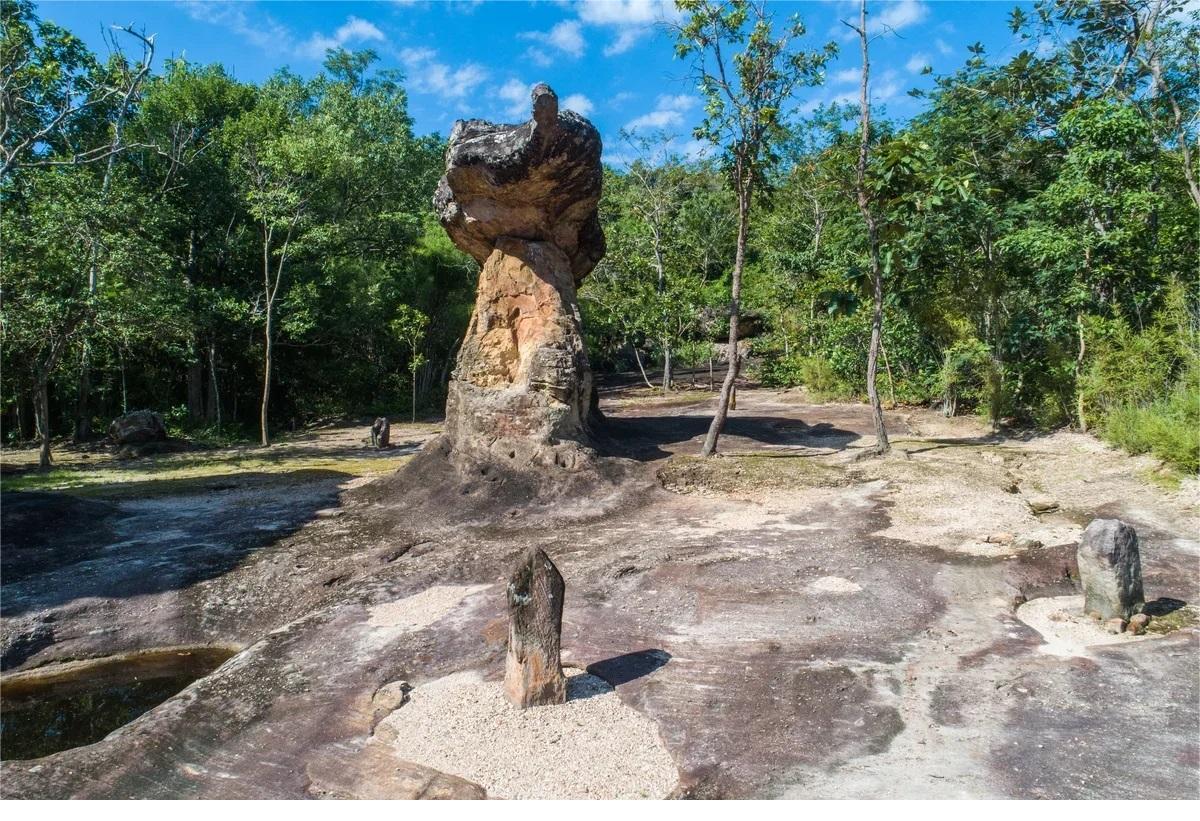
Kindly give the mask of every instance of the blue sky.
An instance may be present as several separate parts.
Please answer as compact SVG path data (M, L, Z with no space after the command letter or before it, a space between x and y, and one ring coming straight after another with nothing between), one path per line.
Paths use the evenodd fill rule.
M380 65L403 70L418 133L447 133L454 120L466 116L513 122L528 117L528 87L538 81L550 82L566 105L590 117L604 136L606 161L619 162L631 153L619 135L622 128L646 133L660 130L676 136L677 149L693 155L702 149L689 136L702 108L685 63L674 58L671 39L663 24L676 16L671 0L487 0L393 0L389 2L227 2L220 0L125 2L42 0L38 14L70 29L100 53L106 50L101 31L115 24L134 24L157 36L158 57L183 56L200 63L219 62L242 81L261 81L283 65L307 77L318 71L326 47L373 48L381 57ZM888 25L872 43L873 102L895 118L910 118L923 104L905 94L910 88L932 86L932 79L919 73L927 63L938 73L953 71L967 59L967 45L980 40L993 58L1013 55L1025 46L1005 26L1015 0L988 2L957 0L873 0L869 4L872 26ZM853 33L839 21L857 16L857 2L775 2L769 3L779 19L798 12L808 29L808 49L835 40L843 51L830 67L824 87L803 90L799 102L805 109L835 99L856 100L859 58Z

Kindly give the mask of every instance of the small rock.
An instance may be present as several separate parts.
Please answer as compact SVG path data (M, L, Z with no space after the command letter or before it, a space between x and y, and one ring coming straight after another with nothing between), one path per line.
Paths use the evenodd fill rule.
M1048 499L1029 499L1027 503L1031 511L1036 515L1051 513L1059 510L1059 504L1057 501Z
M1013 534L1006 532L996 532L988 535L984 537L984 542L995 544L1008 544L1012 542L1014 538Z
M1143 613L1138 613L1133 615L1130 619L1126 630L1132 635L1140 635L1144 633L1151 619L1150 615Z
M1019 485L1017 481L1010 479L1001 485L1003 491L1010 494L1015 494L1019 493Z
M980 455L984 461L996 465L1003 465L1005 460L1002 455L991 453L984 453Z
M1016 540L1014 545L1017 549L1026 550L1035 550L1040 549L1045 545L1039 540L1026 537L1023 537Z
M1087 614L1088 618L1098 622L1102 620L1102 617L1100 613L1095 611L1089 611Z
M1105 622L1105 627L1106 631L1112 634L1119 634L1125 631L1126 621L1120 617L1110 619Z

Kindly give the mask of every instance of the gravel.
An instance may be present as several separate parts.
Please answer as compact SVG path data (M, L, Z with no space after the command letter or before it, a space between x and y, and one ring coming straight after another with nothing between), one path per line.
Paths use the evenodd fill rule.
M1073 595L1056 597L1036 598L1020 606L1016 613L1018 618L1041 634L1046 643L1038 647L1039 651L1052 655L1068 657L1086 657L1090 655L1088 648L1099 645L1120 644L1145 640L1147 635L1135 636L1128 633L1113 634L1106 631L1104 623L1090 618L1083 613L1084 596Z
M376 730L376 737L393 745L398 757L470 780L486 789L489 797L516 799L656 799L668 796L678 780L677 769L650 720L624 704L606 681L579 671L568 669L568 700L565 704L521 710L505 701L500 683L485 681L477 671L465 671L435 680L412 691L410 701L382 721Z

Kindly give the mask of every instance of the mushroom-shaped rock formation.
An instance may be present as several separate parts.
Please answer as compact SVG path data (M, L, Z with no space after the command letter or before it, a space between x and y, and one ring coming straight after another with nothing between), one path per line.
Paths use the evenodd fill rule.
M520 125L498 125L478 120L458 121L451 132L445 171L433 203L449 238L481 264L476 303L449 387L443 451L499 462L515 470L531 467L573 467L586 459L593 386L581 328L576 286L603 256L605 245L597 214L602 178L600 137L594 126L574 112L559 112L557 97L549 87L540 83L532 91L532 119Z

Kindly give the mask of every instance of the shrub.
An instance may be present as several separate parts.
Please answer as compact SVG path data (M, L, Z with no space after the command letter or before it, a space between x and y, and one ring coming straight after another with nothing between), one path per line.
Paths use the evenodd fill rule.
M803 385L817 400L824 400L846 398L853 393L848 386L838 378L828 360L821 357L794 354L765 360L759 373L763 384L770 386L788 387Z
M1104 439L1132 453L1151 453L1166 462L1191 473L1200 472L1200 368L1193 362L1167 396L1143 403L1128 402L1112 405L1100 421L1099 432Z
M944 413L948 416L955 416L960 405L987 412L992 421L998 418L1000 411L1000 372L988 346L977 339L971 339L954 344L945 351L939 377L938 386L944 401Z

